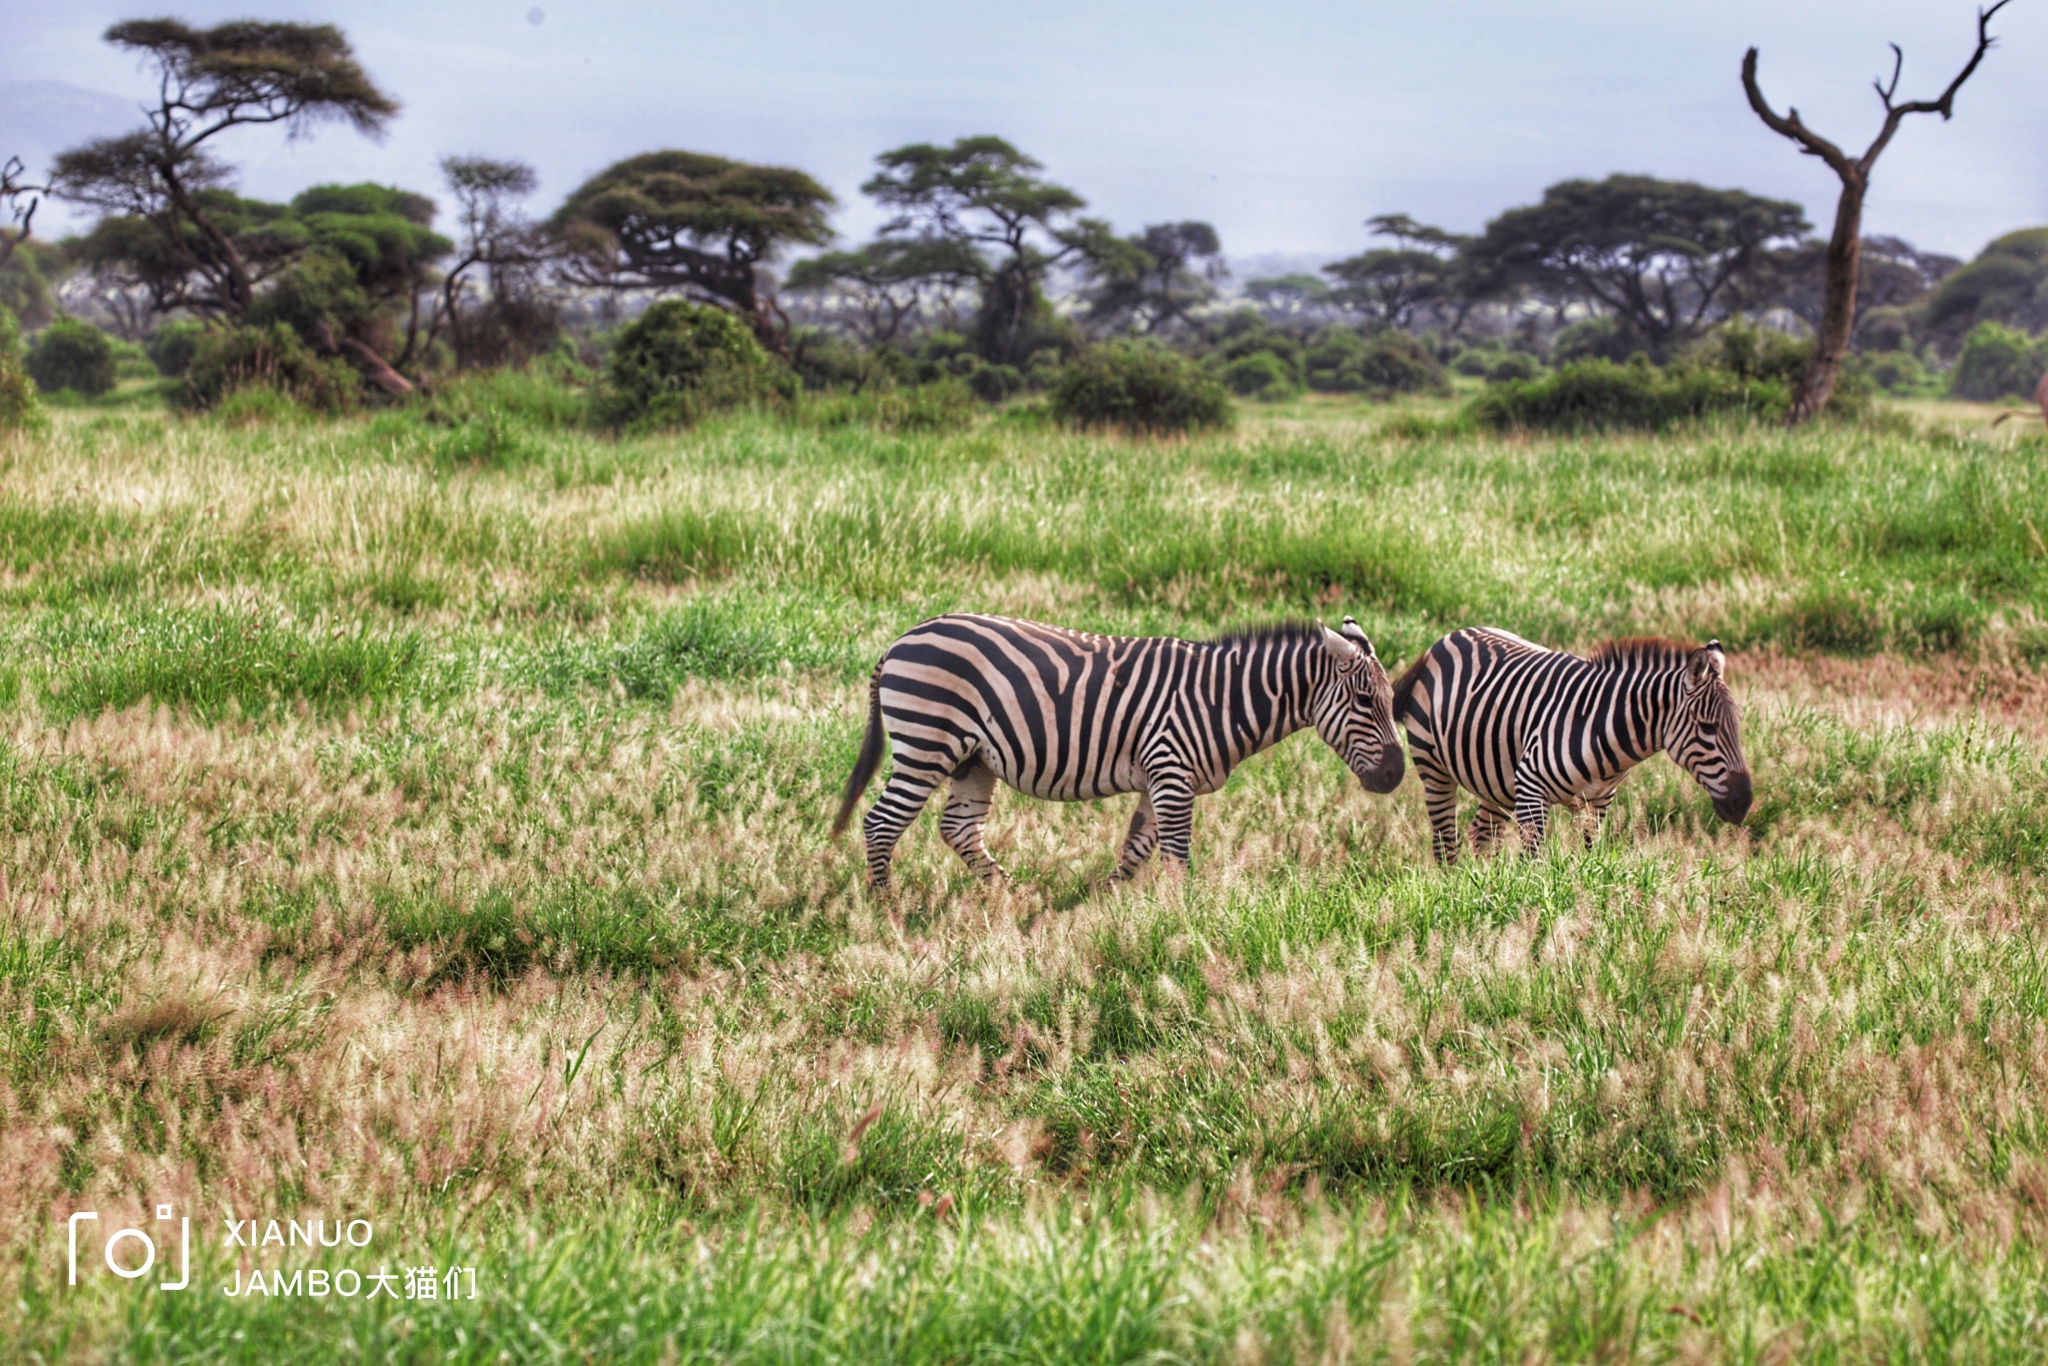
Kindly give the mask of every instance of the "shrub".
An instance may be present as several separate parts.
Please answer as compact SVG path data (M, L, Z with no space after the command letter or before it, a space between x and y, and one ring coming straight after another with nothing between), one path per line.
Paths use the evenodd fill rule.
M1052 410L1059 420L1081 426L1114 426L1134 431L1181 432L1228 426L1234 418L1227 392L1186 357L1159 347L1130 342L1111 342L1083 352L1070 363L1051 392Z
M1552 344L1552 359L1560 366L1581 360L1604 359L1620 363L1645 348L1642 340L1615 318L1603 316L1584 320L1567 327L1558 334Z
M1485 379L1495 384L1536 379L1542 374L1542 366L1535 357L1524 352L1511 352L1502 356L1485 370Z
M41 421L36 388L25 367L18 327L14 315L6 307L0 307L0 430L28 427Z
M1022 391L1026 385L1025 374L1014 366L987 362L972 353L960 353L944 363L946 371L964 382L966 388L985 403L998 404Z
M45 393L68 389L82 395L95 396L111 391L116 381L116 357L111 339L104 333L78 319L60 318L44 330L26 356L26 370Z
M1967 336L1950 379L1951 396L1986 402L2008 397L2031 397L2048 363L2048 346L2031 340L2026 334L1992 321L1979 322Z
M1267 401L1278 401L1292 396L1298 389L1291 367L1271 351L1259 350L1242 356L1224 365L1217 375L1225 387L1235 394Z
M317 358L285 323L273 323L266 327L244 326L211 330L199 339L183 377L184 383L171 391L172 401L189 409L214 409L242 391L262 390L307 409L330 413L344 411L353 404L358 385L356 374L344 361ZM268 410L260 401L243 400L238 406L252 417Z
M1358 393L1382 400L1399 394L1448 392L1448 375L1442 363L1420 341L1401 331L1384 331L1366 339L1348 328L1328 328L1305 353L1308 387L1322 391Z
M1469 377L1482 378L1488 375L1492 368L1499 363L1502 354L1495 346L1465 349L1450 362L1450 369L1455 373Z
M606 426L644 429L694 423L713 412L781 397L793 398L798 386L793 374L770 357L743 322L729 311L679 300L662 300L617 333L606 368L605 382L596 402L596 415Z
M1602 359L1566 364L1545 378L1500 384L1474 399L1467 412L1478 425L1498 430L1516 429L1579 431L1623 429L1658 430L1687 419L1718 413L1742 413L1770 416L1782 415L1789 401L1786 386L1770 380L1746 380L1719 368L1687 367L1663 371L1640 359L1624 366Z
M982 405L966 383L954 376L909 387L874 386L853 394L821 395L807 400L798 411L805 425L828 428L862 425L890 431L954 431L971 426Z
M1931 396L1936 390L1935 382L1921 363L1912 354L1901 351L1884 351L1867 359L1866 374L1877 387L1891 394L1902 396Z
M146 350L160 375L167 378L179 378L185 374L207 329L200 323L192 320L177 320L161 325L147 343Z

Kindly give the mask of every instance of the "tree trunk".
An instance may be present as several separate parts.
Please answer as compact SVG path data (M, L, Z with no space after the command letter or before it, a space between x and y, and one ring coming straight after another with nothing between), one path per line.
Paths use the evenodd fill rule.
M1860 218L1867 182L1859 175L1843 177L1833 232L1827 248L1824 301L1821 322L1815 338L1813 354L1801 378L1788 415L1788 422L1797 426L1820 413L1830 399L1849 348L1856 315L1856 295L1860 265Z

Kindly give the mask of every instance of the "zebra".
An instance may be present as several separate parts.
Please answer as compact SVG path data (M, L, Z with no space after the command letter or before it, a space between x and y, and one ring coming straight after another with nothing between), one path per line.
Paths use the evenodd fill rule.
M1457 788L1473 791L1481 805L1470 832L1475 849L1483 852L1499 839L1511 818L1521 828L1526 856L1540 851L1551 805L1592 811L1594 830L1586 835L1589 847L1622 779L1632 767L1662 750L1702 785L1722 821L1740 823L1752 804L1751 776L1741 750L1739 712L1724 679L1726 656L1718 639L1697 648L1662 639L1620 639L1601 645L1585 660L1492 628L1469 628L1447 635L1428 648L1393 685L1397 715L1407 731L1430 822L1434 856L1447 865L1457 858Z
M863 821L869 885L885 890L894 846L940 783L951 781L939 828L944 841L986 882L1006 877L984 846L983 828L997 779L1030 796L1067 801L1140 793L1114 877L1128 880L1157 848L1166 862L1184 869L1189 862L1193 797L1217 790L1237 763L1311 724L1371 793L1392 792L1406 766L1393 716L1390 683L1369 639L1349 616L1337 632L1315 623L1287 623L1203 641L1097 635L1000 616L950 613L918 624L887 648L872 674L865 739L831 832L840 835L889 746L894 770Z

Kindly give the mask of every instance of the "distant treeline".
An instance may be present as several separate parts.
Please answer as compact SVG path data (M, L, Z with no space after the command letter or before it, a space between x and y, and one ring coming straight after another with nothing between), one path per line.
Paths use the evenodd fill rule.
M117 24L106 37L154 65L160 97L142 129L63 152L38 180L17 160L0 186L17 224L0 236L0 301L33 336L67 314L141 346L164 373L183 373L206 339L240 332L236 365L296 368L400 396L433 374L523 362L566 348L596 360L592 339L663 294L721 308L814 388L958 377L986 399L1046 385L1086 345L1109 338L1145 338L1191 355L1239 395L1277 397L1308 388L1377 394L1443 388L1448 369L1497 381L1533 379L1549 366L1589 358L1666 364L1695 352L1713 329L1743 318L1789 335L1821 327L1827 255L1799 205L1742 191L1633 175L1563 182L1465 236L1391 212L1365 220L1373 245L1312 273L1231 282L1215 228L1192 220L1121 233L1030 156L993 135L886 150L863 188L889 215L872 242L834 250L834 195L806 172L679 150L650 151L605 168L542 217L528 207L537 178L517 160L451 155L442 162L444 198L383 184L317 185L280 204L235 194L225 135L250 122L301 130L335 119L372 134L398 111L333 27L244 21L203 29L158 19ZM2035 338L2048 324L2048 227L2002 236L1968 264L1889 237L1863 238L1853 338L1871 378L1893 390L2027 393L2047 358ZM96 211L90 231L54 243L32 236L34 206L46 195Z

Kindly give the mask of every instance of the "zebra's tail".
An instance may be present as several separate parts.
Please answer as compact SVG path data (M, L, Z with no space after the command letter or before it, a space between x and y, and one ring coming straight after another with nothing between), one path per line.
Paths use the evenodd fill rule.
M842 802L831 829L831 836L836 839L844 832L860 799L879 767L886 744L886 739L879 696L879 667L870 682L870 708L864 741L855 765L843 791Z

